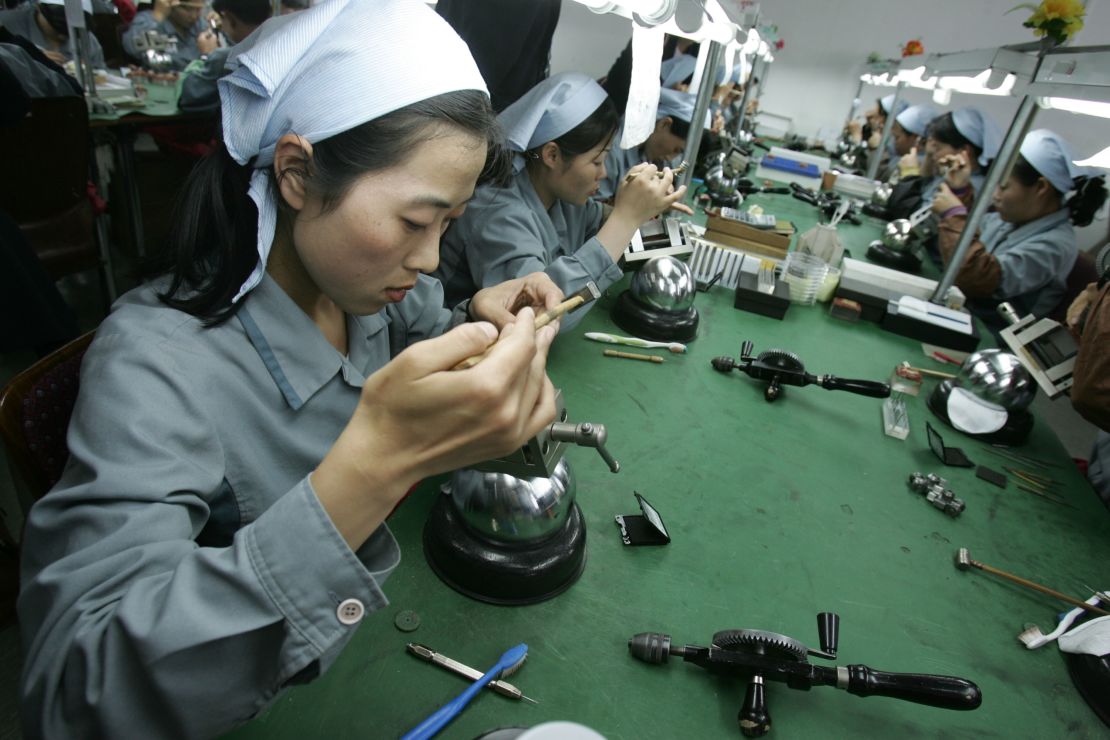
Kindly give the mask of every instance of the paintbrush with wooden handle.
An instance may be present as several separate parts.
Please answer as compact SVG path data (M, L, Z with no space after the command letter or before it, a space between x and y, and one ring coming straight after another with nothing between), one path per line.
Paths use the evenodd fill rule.
M589 281L586 286L555 307L536 314L535 327L537 331L548 324L556 320L566 313L573 311L590 302L600 297L600 292L593 281ZM467 358L454 366L451 370L461 370L470 368L477 364L488 355L494 345L492 345L481 353Z

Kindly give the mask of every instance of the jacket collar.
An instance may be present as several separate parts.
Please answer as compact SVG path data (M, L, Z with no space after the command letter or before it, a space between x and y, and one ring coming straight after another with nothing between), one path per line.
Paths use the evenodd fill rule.
M368 373L370 339L388 327L390 320L384 310L369 316L347 316L349 356L345 358L329 343L309 316L305 314L268 274L250 294L236 316L280 391L291 408L297 410L338 373L353 387L361 387Z

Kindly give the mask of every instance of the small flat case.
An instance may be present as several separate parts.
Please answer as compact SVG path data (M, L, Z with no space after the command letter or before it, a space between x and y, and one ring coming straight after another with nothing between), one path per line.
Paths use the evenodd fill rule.
M665 545L671 541L665 526L657 510L646 501L638 492L634 492L642 513L637 515L615 515L615 521L620 529L623 545L630 546Z

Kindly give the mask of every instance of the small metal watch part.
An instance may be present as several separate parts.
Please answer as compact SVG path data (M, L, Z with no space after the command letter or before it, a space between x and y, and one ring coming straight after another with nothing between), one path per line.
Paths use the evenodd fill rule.
M949 486L947 480L940 477L933 473L926 474L915 472L909 476L908 485L915 492L923 494L929 503L954 518L965 510L965 502L956 496Z
M403 632L414 632L419 626L421 621L419 616L415 611L409 610L403 610L396 615L394 622L396 628Z

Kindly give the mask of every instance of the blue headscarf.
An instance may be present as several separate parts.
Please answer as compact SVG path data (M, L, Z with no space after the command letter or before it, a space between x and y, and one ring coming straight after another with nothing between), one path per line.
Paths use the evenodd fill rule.
M978 160L981 165L985 166L997 156L1002 140L1002 132L996 123L988 116L976 108L968 107L956 110L952 114L953 124L959 133L966 139L980 149L982 153Z
M939 115L939 111L927 104L910 106L897 115L895 119L906 132L918 136L924 136L930 122Z
M1094 173L1092 169L1076 165L1074 161L1076 157L1069 143L1057 134L1047 129L1039 129L1028 132L1020 148L1020 153L1038 173L1042 175L1056 190L1065 195L1075 189L1074 181L1077 177L1090 175Z

